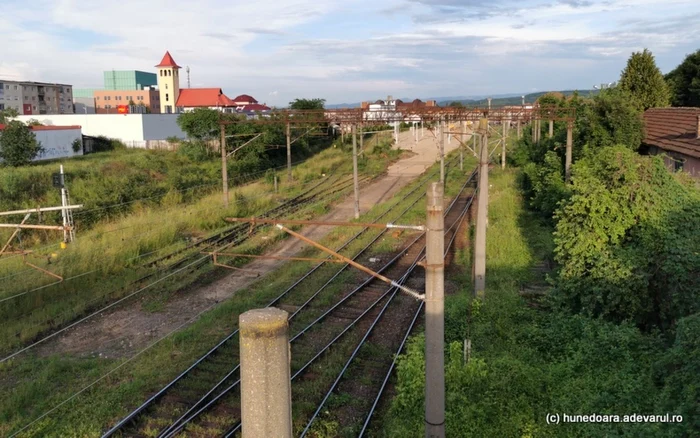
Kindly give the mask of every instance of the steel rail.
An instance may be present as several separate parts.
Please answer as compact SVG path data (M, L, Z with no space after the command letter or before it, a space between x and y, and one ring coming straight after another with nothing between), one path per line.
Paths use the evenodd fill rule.
M302 438L306 435L328 399L335 389L350 365L355 358L384 313L388 306L396 295L398 291L398 287L394 286L397 288L392 295L365 334L347 361L321 402L300 436ZM467 202L463 210L452 225L445 231L448 232L455 228L455 237L457 228L455 227L458 223L461 225L461 219L469 209L471 202ZM452 208L463 192L467 185L475 175L474 171L462 187L459 194L455 197L446 213L443 215L446 216L451 212ZM402 278L403 282L410 275L417 264L421 254L426 250L423 248L416 261ZM450 250L448 246L445 255Z
M296 378L341 337L393 290L398 291L398 287L392 285L386 290L384 294L380 297L359 316L303 366L292 376L292 381ZM324 318L358 291L362 289L375 278L369 277L351 293L340 301L320 317L311 323L303 330L291 339L290 343L297 339L305 333L313 326ZM182 429L190 421L196 416L200 414L240 383L239 379L205 406L193 416L169 435L164 438L169 438ZM426 234L422 233L393 259L377 272L383 272L402 256ZM418 263L425 249L423 247L418 254L412 266L408 269L397 283L402 285ZM475 170L463 185L458 195L453 199L444 215L449 214L464 190L476 173ZM230 438L240 427L240 421L239 421L226 432L225 436ZM451 226L448 231L452 229Z
M187 413L182 416L165 431L160 434L159 437L171 437L180 431L191 421L205 411L217 401L228 393L240 383L240 378L224 390L195 413L187 418L183 419ZM293 337L289 343L293 342L308 331L309 329L322 320L343 303L349 299L374 279L370 276L364 282ZM346 265L330 279L313 295L299 308L291 315L290 320L302 310L307 305L349 265ZM213 388L196 403L201 403L240 368L240 363L231 371ZM414 244L425 234L423 233L383 267L377 272L382 272L387 269L397 260ZM398 216L400 217L413 207L424 195L422 194ZM425 181L421 181L409 194L405 195L404 199L414 193L418 188L422 187ZM335 341L328 345L309 362L307 366L322 354ZM371 242L361 251L363 252L387 231L385 230ZM427 179L439 172L436 170L427 175ZM447 163L449 168L452 163L456 161L456 157ZM355 324L353 323L341 333L344 333ZM388 213L387 211L376 219L376 221ZM450 209L457 199L457 196L450 205ZM392 209L399 204L401 201L390 208ZM362 314L365 315L371 308ZM187 412L193 411L194 407ZM300 370L295 375L299 374Z
M237 329L227 336L218 344L211 349L196 361L193 364L132 412L104 434L103 433L102 438L106 438L111 436L126 425L152 404L178 382L188 374L202 362L214 353L234 336L238 333ZM326 263L322 261L310 270L281 294L270 302L266 307L273 306L288 294L292 290ZM362 230L352 237L339 248L340 251L353 242L356 238L367 230ZM377 220L389 213L398 203L389 208L389 209L377 218ZM423 184L421 184L405 196L409 196ZM426 179L429 177L436 172L431 172ZM334 279L342 270L334 276Z
M227 393L237 385L240 380L236 382L226 389L207 405L188 418L186 418L189 414L236 372L240 368L240 364L228 373L184 414L173 423L164 431L159 434L160 437L172 436L177 431L173 431L173 428L181 429L180 425L184 426L214 402ZM301 311L329 285L350 265L347 264L337 272L288 318L292 319ZM368 279L365 283L353 291L346 297L330 309L290 340L290 343L306 332L311 327L329 314L338 306L348 299L372 279ZM414 193L425 184L429 178L437 174L437 169L422 178L419 184L413 189L405 195L403 199L392 206L374 220L377 221L386 215L397 206L405 199ZM357 258L381 237L386 231L386 229L380 233L359 252L354 258ZM412 208L424 195L422 194L398 215L400 217ZM348 241L343 247L347 245L368 229L365 228ZM448 163L448 166L457 160L455 158ZM326 258L329 262L331 257ZM234 334L239 332L237 329ZM319 264L314 270L320 266ZM309 272L304 278L310 274ZM294 286L300 282L296 282ZM282 298L281 295L278 300Z
M190 417L187 417L196 409L215 391L222 385L240 368L240 364L238 364L188 410L166 429L158 435L162 437L172 436L173 430L181 425L185 425L199 414L199 411ZM289 322L304 309L329 285L346 269L351 265L346 264L338 271L294 312L289 318ZM358 258L386 232L386 229L380 233L354 256L353 260ZM398 215L400 217L412 208L424 195L422 194ZM427 182L427 177L403 198L405 199L414 193ZM378 220L390 213L394 208L400 204L403 200L393 205L378 217L374 220ZM354 236L342 246L345 247L357 238L361 234L367 231L370 227L366 227ZM290 340L290 343L297 339L300 335L306 332L309 328L321 319L317 319L314 323L310 324L296 336ZM230 391L239 381L225 390L220 396ZM359 288L349 294L343 301L350 298ZM332 258L328 256L327 261L330 263ZM323 316L324 317L331 312L328 310ZM219 399L221 397L217 397L214 401ZM237 329L234 334L239 332ZM431 175L435 175L434 171Z
M292 376L292 380L299 376L306 369L356 323L370 311L390 293L394 290L394 293L376 319L372 326L374 326L384 312L387 305L391 302L398 291L398 287L391 286L371 305L359 316L338 335ZM425 250L423 247L413 263L404 274L398 282L403 283L413 271ZM444 215L448 214L463 191L469 181L472 179L476 172L473 172L458 194L451 203ZM240 420L226 432L224 436L229 438L240 429L241 424ZM409 247L416 243L424 234L423 232ZM461 215L463 217L468 209L468 205ZM405 251L399 254L399 256L403 255ZM421 300L420 307L424 304ZM358 349L363 343L362 341L358 347ZM370 277L367 282L372 281ZM238 384L240 380L231 387ZM452 230L452 225L448 230Z
M117 305L177 273L208 259L208 255L198 259L193 262L186 265L185 268L180 268L180 266L194 260L197 252L179 261L131 282L131 285L137 284L159 273L165 275L147 286L138 288L135 292L129 294L113 302L81 319L46 336L33 343L10 354L0 360L0 364L37 345L71 328L96 315ZM100 299L114 293L114 290L102 296L97 299ZM85 304L90 304L90 301ZM78 276L72 277L77 278ZM169 271L173 272L167 273Z
M392 362L387 372L376 397L369 411L358 436L358 438L363 437L369 425L378 404L392 374L399 356L401 353L414 327L422 309L425 303L421 301L408 328L402 341L393 357ZM448 244L447 244L444 256L446 257L458 233L457 232L459 229L466 216L466 213L473 203L474 196L473 194L467 205L464 213L459 220L459 223L456 228L456 232L452 236Z

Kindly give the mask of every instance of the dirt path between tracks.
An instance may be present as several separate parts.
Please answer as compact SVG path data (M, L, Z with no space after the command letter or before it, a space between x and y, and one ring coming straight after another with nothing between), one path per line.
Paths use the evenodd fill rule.
M142 310L139 300L124 306L98 315L37 347L37 353L41 355L64 354L110 358L128 357L191 320L202 312L231 297L238 291L250 285L259 278L232 271L232 273L184 294L178 294L165 304L163 310L155 313ZM422 136L419 128L417 140L412 131L401 133L399 139L399 147L414 153L409 157L400 159L388 168L387 173L360 189L360 209L363 214L377 204L388 200L411 181L420 175L438 159L438 149L435 137L426 128ZM351 220L354 215L354 203L352 195L332 207L331 212L317 219L340 221ZM308 245L295 239L285 239L271 247L265 254L280 256L294 256ZM286 261L267 259L257 259L246 265L246 269L253 270L264 276L281 267ZM315 240L321 239L333 229L329 226L306 226L299 232ZM445 154L459 147L458 141L445 142Z

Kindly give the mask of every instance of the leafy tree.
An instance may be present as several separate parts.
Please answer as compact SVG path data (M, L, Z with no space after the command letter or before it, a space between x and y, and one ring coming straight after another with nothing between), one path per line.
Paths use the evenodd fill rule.
M590 101L580 106L577 115L575 134L575 142L579 150L585 146L593 149L616 145L624 145L633 150L638 150L644 137L644 127L642 114L628 93L619 88L605 89Z
M43 126L41 122L40 123L37 119L31 118L33 119L30 119L25 123L29 126Z
M17 110L13 108L6 108L8 109L1 110L0 113L0 124L4 124L9 122L12 119L18 116L19 114Z
M450 103L447 105L450 107L464 108L464 104L462 102L458 101L454 101Z
M326 100L321 98L309 99L301 99L297 98L292 102L290 102L290 109L297 110L323 110L325 105Z
M690 107L700 107L700 50L687 56L682 63L664 77L668 83L672 93L671 102L673 106Z
M621 75L619 83L619 88L624 91L628 92L634 103L638 109L643 110L654 107L662 107L669 106L671 93L664 78L656 64L652 53L645 48L643 52L634 52L629 59L627 64Z
M627 148L619 146L605 148L589 154L573 166L572 196L555 216L557 222L555 235L556 259L561 266L555 296L571 310L616 321L630 320L645 328L656 327L671 328L677 319L700 310L700 234L696 231L700 226L700 197L697 190L683 183L667 170L661 158L640 156Z
M199 140L210 140L219 137L219 122L221 115L219 111L207 108L198 108L193 111L181 113L178 117L177 122L181 129L191 138Z
M11 121L5 127L0 136L0 157L7 165L15 167L28 164L42 152L43 148L36 138L34 134L28 126L18 121Z

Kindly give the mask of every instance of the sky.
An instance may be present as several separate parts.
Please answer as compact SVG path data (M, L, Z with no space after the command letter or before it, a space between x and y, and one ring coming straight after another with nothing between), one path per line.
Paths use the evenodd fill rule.
M76 88L101 88L105 69L153 71L167 49L181 67L190 66L192 87L221 87L230 98L246 93L269 105L284 106L295 98L324 98L330 104L359 102L392 96L410 98L493 95L567 89L590 89L595 84L617 81L631 52L651 49L663 74L679 64L686 55L700 49L700 1L696 0L203 0L193 1L171 0L2 0L0 15L0 79L70 83ZM186 87L186 74L181 73L181 87Z

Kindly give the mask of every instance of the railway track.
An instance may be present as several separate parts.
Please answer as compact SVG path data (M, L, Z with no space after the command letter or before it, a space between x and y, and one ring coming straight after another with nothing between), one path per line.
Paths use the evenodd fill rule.
M206 410L236 387L238 380L238 366L231 368L231 364L238 364L237 329L224 338L221 342L196 361L186 370L123 419L102 436L107 437L118 434L128 436L166 436L177 432L197 418ZM274 300L268 304L290 309L292 326L300 313L313 309L313 303L347 269L347 264L339 269L318 289L305 290L301 287L318 274L325 263L321 262L311 269ZM382 230L372 241L353 256L357 260L386 232ZM360 236L368 232L366 227L337 249L341 252ZM388 216L403 201L402 199L374 220L379 220ZM405 213L423 197L422 191L401 214ZM417 185L403 200L412 197L422 185ZM423 181L427 181L432 175L424 176ZM249 225L243 225L247 233Z
M174 276L191 275L199 270L210 258L201 255L201 251L208 250L224 244L229 246L242 244L263 226L259 224L252 228L244 224L237 224L183 248L174 251L154 261L142 264L141 268L133 269L156 268L147 273L87 302L79 315L70 309L60 318L73 313L72 318L58 323L53 322L56 318L49 321L49 328L29 340L29 346L55 334L56 332L81 322L81 315L89 314L93 315L113 306L115 302L114 293L121 291L123 297L138 293L167 278ZM353 183L351 176L338 178L328 177L298 195L261 214L265 218L276 218L296 213L316 202L349 193L352 189ZM33 313L42 309L33 309L20 316L31 318ZM162 262L180 256L175 262L163 265ZM11 357L26 349L25 346L6 357ZM95 281L100 281L102 278L100 273L94 273ZM360 184L366 183L371 177L360 178ZM125 300L116 296L118 302ZM125 289L135 291L124 293Z
M307 423L300 436L313 436L313 426L315 421L321 418L327 422L337 424L339 429L354 436L364 436L393 371L397 357L401 352L423 309L424 302L415 300L394 288L389 298L376 316L360 341ZM445 258L449 254L472 202L475 191L469 192L464 186L462 191L465 195L456 197L445 216ZM415 270L418 261L424 253L425 245L419 255L412 259L413 263L401 279L409 284L425 284L425 270ZM335 407L322 412L332 399L336 400Z

